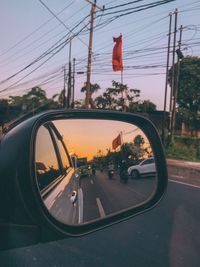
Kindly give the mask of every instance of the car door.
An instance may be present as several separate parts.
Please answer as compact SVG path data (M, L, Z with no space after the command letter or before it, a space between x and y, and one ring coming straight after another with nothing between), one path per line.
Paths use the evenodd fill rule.
M55 212L58 219L63 222L71 223L77 221L79 217L78 211L78 206L76 203L79 184L79 180L75 173L66 147L58 132L56 130L51 124L47 124L44 126L46 127L42 126L38 133L36 141L36 166L38 163L43 163L43 165L48 166L42 171L44 176L48 172L55 173L55 168L59 169L59 175L51 176L46 184L41 187L40 185L40 193L46 207L49 211L52 216L55 216ZM41 184L41 174L40 176L37 171L38 184ZM70 214L66 219L63 214Z

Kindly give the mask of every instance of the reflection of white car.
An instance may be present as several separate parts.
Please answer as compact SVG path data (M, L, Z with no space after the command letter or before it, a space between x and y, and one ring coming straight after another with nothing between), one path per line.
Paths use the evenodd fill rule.
M141 162L140 164L132 166L128 168L128 173L132 178L136 179L142 177L140 176L149 175L155 175L156 171L155 162L153 157L146 159Z

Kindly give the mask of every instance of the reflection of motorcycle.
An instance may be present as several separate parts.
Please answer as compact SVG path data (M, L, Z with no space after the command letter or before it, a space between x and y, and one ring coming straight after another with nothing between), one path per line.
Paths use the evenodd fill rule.
M125 171L121 171L120 174L120 182L122 182L127 183L128 179L128 175L127 171L123 170Z
M91 176L92 170L90 164L88 167L88 175Z
M114 170L108 170L108 175L109 179L112 179L114 175Z

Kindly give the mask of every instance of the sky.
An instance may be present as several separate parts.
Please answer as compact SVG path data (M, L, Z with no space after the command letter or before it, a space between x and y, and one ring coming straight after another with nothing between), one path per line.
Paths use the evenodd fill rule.
M86 80L86 71L89 35L88 30L89 16L91 5L85 0L42 0L59 18L65 25L61 23L43 6L39 0L9 0L5 1L1 0L0 19L1 24L0 31L1 40L0 45L0 98L5 98L11 95L21 95L28 92L32 86L41 86L47 93L48 98L58 93L63 89L64 78L64 65L68 69L69 43L62 47L61 42L66 41L69 36L69 30L78 25L71 34L77 33L82 29L84 30L72 40L72 58L76 58L75 72L84 72L84 74L75 74L75 99L84 99L84 94L79 91ZM112 60L113 38L123 34L123 48L124 82L130 88L136 88L141 90L140 96L141 100L149 100L156 104L158 110L163 110L166 67L169 20L169 13L178 8L178 28L182 25L184 26L182 44L181 48L184 56L200 56L200 24L199 19L200 1L190 0L177 0L167 4L127 15L110 22L109 19L116 15L116 11L125 10L119 14L126 13L135 7L156 2L152 0L142 0L127 6L115 7L133 1L123 0L97 0L98 6L108 8L114 7L104 12L97 10L94 26L91 82L100 84L101 89L97 94L101 94L107 88L112 86L112 80L120 81L121 73L112 71ZM56 44L61 46L56 48Z
M133 124L118 121L104 120L97 120L87 119L83 120L75 119L59 120L53 122L60 133L63 137L69 153L78 155L78 157L87 157L90 161L94 156L98 156L98 152L101 151L101 155L107 155L108 149L112 152L112 141L116 138L121 134L121 143L133 143L134 138L138 135L141 135L144 139L146 146L150 147L149 141L143 131L135 125Z

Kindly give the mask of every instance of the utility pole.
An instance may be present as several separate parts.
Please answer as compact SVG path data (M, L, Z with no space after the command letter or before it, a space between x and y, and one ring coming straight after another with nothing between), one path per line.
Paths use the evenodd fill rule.
M66 108L66 67L64 67L64 82L63 95L63 108Z
M175 9L174 16L175 14L174 31L173 49L172 56L172 79L171 84L170 101L170 108L169 110L170 120L169 126L168 139L169 137L168 141L170 144L172 140L173 128L173 123L172 116L175 98L175 61L176 43L177 25L178 9Z
M71 64L71 52L72 46L72 42L70 39L69 48L69 62L68 77L68 86L67 101L67 108L70 108L71 104L71 99L72 91L71 93L72 87L72 79Z
M73 109L74 108L75 94L75 64L76 60L77 59L73 58L73 67L72 82L72 97L71 108Z
M181 53L181 48L182 36L183 27L181 24L180 31L180 35L178 43L178 49L175 51L178 52L177 55L176 71L176 75L174 83L174 100L172 110L172 120L171 124L172 130L172 135L173 135L175 127L176 110L177 97L178 93L179 80L180 66L180 59L183 57L182 53ZM181 58L180 57L181 55Z
M172 13L170 13L169 16L170 17L169 24L168 42L167 55L167 59L166 74L165 87L164 104L164 108L162 122L162 141L164 145L165 139L165 135L166 119L166 108L167 94L168 84L168 80L169 64L170 52L171 40L171 36L172 20Z
M85 103L86 109L90 108L91 96L90 85L91 87L91 70L92 58L92 54L93 36L94 20L94 16L96 12L96 8L100 9L98 10L103 10L104 8L103 6L103 9L97 6L96 4L96 0L93 2L89 0L85 0L88 2L93 6L91 6L90 17L90 33L89 38L88 55L87 72L86 89L86 96Z

